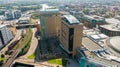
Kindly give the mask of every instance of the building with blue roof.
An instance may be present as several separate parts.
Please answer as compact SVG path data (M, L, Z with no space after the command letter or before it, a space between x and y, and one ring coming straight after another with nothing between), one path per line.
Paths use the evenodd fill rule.
M85 15L82 17L83 22L86 27L91 28L96 27L96 25L102 25L106 23L105 18L103 17L98 16L94 15L91 16Z
M64 20L68 21L67 22L67 23L72 24L79 24L80 22L79 23L78 18L77 20L74 16L70 15L64 15Z

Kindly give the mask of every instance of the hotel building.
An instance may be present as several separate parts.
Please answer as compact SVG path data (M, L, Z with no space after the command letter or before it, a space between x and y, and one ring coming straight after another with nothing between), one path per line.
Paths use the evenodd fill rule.
M51 37L55 37L59 36L60 26L60 22L61 18L59 16L59 9L57 7L49 6L45 4L43 4L42 7L43 7L40 11L40 17L41 27L41 31L42 39L45 39Z
M82 46L81 41L82 43L83 29L83 24L78 21L74 16L70 15L63 15L61 25L61 29L60 40L61 44L65 50L69 55L70 56L74 57L75 53L76 55L76 50L77 48Z

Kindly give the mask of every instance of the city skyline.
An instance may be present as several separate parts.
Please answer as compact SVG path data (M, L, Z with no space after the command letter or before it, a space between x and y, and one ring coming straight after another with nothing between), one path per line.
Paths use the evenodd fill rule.
M119 50L120 44L120 4L120 0L109 0L111 1L105 0L51 0L24 0L0 0L0 67L24 67L22 66L29 67L61 67L120 67L120 48Z

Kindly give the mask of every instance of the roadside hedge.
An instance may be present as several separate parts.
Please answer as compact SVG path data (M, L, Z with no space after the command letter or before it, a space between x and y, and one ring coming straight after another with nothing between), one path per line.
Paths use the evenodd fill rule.
M30 34L30 36L26 42L24 47L22 49L22 55L26 54L30 47L30 45L33 33L32 32L32 28L29 28Z

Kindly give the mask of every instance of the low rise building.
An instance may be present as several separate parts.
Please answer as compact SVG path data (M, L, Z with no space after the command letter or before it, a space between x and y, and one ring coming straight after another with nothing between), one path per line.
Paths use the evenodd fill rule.
M93 28L97 26L95 25L101 25L106 23L105 20L105 18L99 16L93 15L92 16L84 15L82 18L84 25L89 28Z
M107 24L119 24L120 23L119 19L115 18L108 18L105 20Z
M109 36L120 36L120 25L118 24L110 24L108 25L100 25L99 29L100 29L101 32Z
M28 17L21 17L20 19L19 17L18 24L29 24L30 22L30 18Z
M119 51L119 47L118 49L119 45L119 39L120 37L110 37L110 38L107 36L101 33L97 34L99 33L95 34L97 33L93 33L92 35L85 34L87 35L83 37L82 42L83 47L79 48L78 47L76 51L77 51L75 58L78 62L80 65L80 67L100 67L98 66L103 67L118 67L120 66L119 62L120 64L120 60L119 56L120 58ZM88 32L90 31L86 32L86 33L90 33Z

